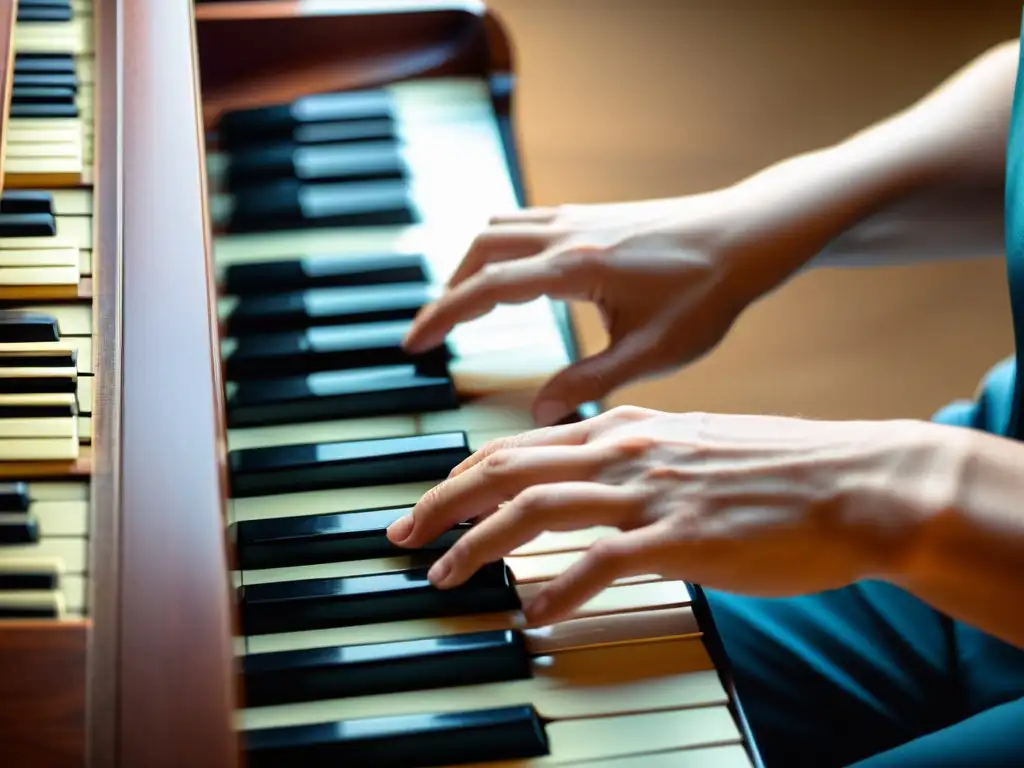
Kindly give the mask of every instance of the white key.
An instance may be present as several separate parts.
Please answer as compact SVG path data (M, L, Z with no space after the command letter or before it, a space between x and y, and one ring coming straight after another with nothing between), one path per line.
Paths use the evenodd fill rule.
M31 502L28 514L36 519L41 535L45 537L54 536L87 536L89 532L89 503L84 500L41 500Z
M0 268L20 269L27 268L37 269L57 267L57 268L72 269L77 273L80 263L80 256L77 247L71 246L48 248L14 248L0 247Z
M246 585L327 578L340 578L387 573L412 569L421 564L422 558L410 553L410 556L399 556L255 570L242 571L242 584ZM507 557L505 561L515 578L517 587L521 592L529 585L548 581L563 572L583 555L583 551L540 555ZM646 574L627 577L614 581L615 585L659 581L661 577L655 574Z
M305 492L270 496L233 499L229 502L233 520L238 522L250 520L323 514L415 504L421 496L436 484L431 482L418 482L392 485Z
M21 22L15 24L13 41L15 53L60 53L80 55L93 53L93 27L90 19L74 19L69 22L58 23L48 22Z
M545 725L545 731L549 741L550 754L544 757L507 764L494 762L488 768L534 768L570 764L576 768L595 766L602 768L732 768L751 764L736 761L735 755L730 762L700 761L700 757L687 757L689 749L740 744L741 736L728 707L720 705L637 714L558 721ZM673 756L683 756L681 761Z
M83 574L88 572L88 540L80 537L43 537L38 543L0 547L0 562L32 560L36 559L59 560L65 573L74 574Z
M258 635L247 638L247 652L257 653L347 645L378 643L488 631L523 628L525 620L520 612L508 612L392 622L299 632ZM655 582L608 587L575 610L569 620L580 620L605 616L639 615L654 611L688 609L692 600L688 585L682 582ZM691 634L692 624L679 629L682 636ZM543 644L543 636L536 640Z
M532 703L542 717L556 719L602 716L729 703L727 696L701 642L681 640L596 648L535 658L532 679L422 691L418 691L246 709L236 713L236 723L241 730L322 723L340 719L402 715L424 712L444 713Z
M33 162L37 159L51 159L80 160L82 155L82 144L80 136L73 136L69 140L57 142L22 141L20 137L16 135L15 140L7 143L4 154L6 160L22 159L28 162Z
M754 768L742 745L734 744L726 746L713 746L694 748L681 748L677 750L648 754L623 753L619 756L571 763L576 768ZM544 765L545 763L530 761L520 761L515 764L515 768L529 768L534 765ZM708 733L705 725L703 730L690 732ZM491 768L501 768L501 763L495 763ZM698 724L686 723L690 729ZM594 725L600 725L601 720L594 720ZM702 713L707 710L695 710Z
M32 482L28 484L28 490L29 498L34 502L69 501L89 501L90 486L88 482L71 481L69 482Z
M11 311L20 312L31 312L50 316L57 320L59 333L63 336L69 335L82 336L90 336L92 325L92 305L83 303L81 304L35 304L10 307ZM0 250L0 265L13 252ZM26 253L38 253L35 251L30 251Z
M69 437L0 439L0 461L69 461L79 458L79 442L77 422L74 422L73 435Z
M32 442L45 439L74 438L78 436L78 423L75 417L59 418L0 418L0 441L19 441L24 440Z
M78 285L80 278L79 264L71 266L39 267L0 267L0 286L19 286L64 285L69 286Z
M29 355L38 354L42 355L51 352L59 353L66 350L77 350L77 367L79 372L88 373L93 373L93 364L92 357L93 349L91 337L66 337L57 342L37 342L0 344L0 359L7 355ZM0 369L0 376L17 369Z
M327 421L228 430L228 449L235 450L275 446L412 436L417 434L417 423L415 415Z

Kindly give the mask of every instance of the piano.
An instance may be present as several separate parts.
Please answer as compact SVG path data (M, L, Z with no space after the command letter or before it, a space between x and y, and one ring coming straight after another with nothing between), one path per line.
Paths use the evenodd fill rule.
M389 0L221 1L157 0L0 0L0 43L5 45L2 193L0 203L0 750L4 767L428 766L747 767L761 764L700 586L645 576L614 584L566 621L551 627L521 627L520 601L607 531L545 534L449 593L430 588L425 567L466 529L460 525L420 553L401 552L386 542L384 528L484 441L531 428L524 392L578 354L567 309L549 299L502 309L457 329L444 348L410 359L397 345L411 317L438 290L488 216L527 204L513 122L514 64L508 34L493 13L477 2ZM591 403L575 419L599 412Z

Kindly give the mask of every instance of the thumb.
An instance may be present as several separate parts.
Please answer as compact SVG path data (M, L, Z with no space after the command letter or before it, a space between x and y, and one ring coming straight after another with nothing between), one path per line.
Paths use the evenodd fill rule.
M551 378L542 388L535 399L533 413L536 422L543 427L556 423L565 417L581 404L602 399L610 393L653 369L657 347L649 328L646 333L632 334L614 342L602 351L568 366Z

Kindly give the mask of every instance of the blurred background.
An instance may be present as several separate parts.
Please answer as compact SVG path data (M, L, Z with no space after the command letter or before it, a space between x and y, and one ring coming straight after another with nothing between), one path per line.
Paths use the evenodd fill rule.
M518 139L532 205L595 202L684 194L731 183L785 156L829 144L911 103L990 45L1020 35L1022 3L1009 0L518 0L489 0L505 23L516 50ZM676 375L620 391L608 404L630 402L660 409L774 413L829 418L927 417L951 398L969 397L986 369L1014 349L1002 254L980 254L974 260L880 269L820 269L805 274L751 308L715 353ZM577 310L578 332L587 351L606 343L594 313Z

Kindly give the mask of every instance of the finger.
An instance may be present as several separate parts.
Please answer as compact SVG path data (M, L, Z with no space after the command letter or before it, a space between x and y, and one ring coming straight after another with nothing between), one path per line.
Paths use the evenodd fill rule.
M454 287L477 272L486 264L523 258L538 254L550 246L553 241L562 234L548 227L522 222L490 227L477 236L448 282L449 287Z
M530 486L465 534L433 565L428 576L438 588L454 587L463 583L484 564L498 560L520 546L527 543L546 531L565 531L600 526L615 527L634 513L643 501L635 489L584 482L565 482Z
M573 297L583 287L571 285L564 271L557 268L550 258L541 255L520 260L491 265L445 293L416 317L403 343L409 352L421 352L438 346L456 324L477 318L492 310L500 303L524 303L545 295L561 298Z
M545 625L559 621L615 581L625 577L652 573L667 538L663 525L657 524L631 531L603 538L591 546L586 553L565 571L546 584L523 609L529 624L537 626Z
M644 328L613 343L603 351L572 364L557 373L544 385L536 396L533 408L533 416L536 424L549 425L558 422L584 403L601 400L620 387L655 369L658 352L658 338L650 328Z
M603 444L576 446L548 446L495 452L471 469L434 487L423 496L411 512L412 524L398 520L388 530L388 537L394 543L404 547L418 547L434 539L457 524L491 511L500 504L513 498L529 486L558 482L590 480L613 459L615 446Z
M449 474L450 478L461 474L498 451L522 448L562 445L581 445L586 442L590 433L590 425L586 422L577 422L570 424L541 428L489 441L453 469Z
M518 223L545 224L553 222L556 218L558 214L558 209L553 207L535 207L512 211L493 216L490 220L491 225Z

